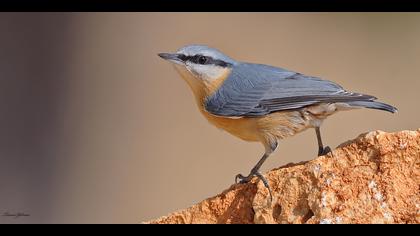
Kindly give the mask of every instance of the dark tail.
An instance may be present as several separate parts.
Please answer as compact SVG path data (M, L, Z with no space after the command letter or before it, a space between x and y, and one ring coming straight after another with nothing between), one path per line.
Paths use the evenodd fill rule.
M384 103L373 101L349 101L351 102L346 102L348 105L356 107L363 107L373 109L375 109L387 111L392 113L396 113L398 110L398 109L390 105Z

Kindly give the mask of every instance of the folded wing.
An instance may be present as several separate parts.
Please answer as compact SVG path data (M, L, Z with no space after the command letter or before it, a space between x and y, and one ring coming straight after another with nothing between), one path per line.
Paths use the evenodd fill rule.
M243 63L234 67L231 73L220 88L212 95L207 98L205 105L207 111L218 116L241 117L256 117L279 111L296 109L319 103L349 102L360 101L372 101L377 98L369 95L347 92L339 85L329 81L314 77L307 76L294 72L274 67L257 64Z

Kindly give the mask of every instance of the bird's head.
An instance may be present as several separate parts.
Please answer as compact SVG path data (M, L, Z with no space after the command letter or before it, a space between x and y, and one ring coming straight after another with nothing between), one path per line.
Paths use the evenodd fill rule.
M230 72L233 66L237 64L237 62L216 49L201 45L189 45L179 49L176 53L159 53L158 55L162 58L172 63L181 76L192 88L194 90L200 89L213 90L222 83Z

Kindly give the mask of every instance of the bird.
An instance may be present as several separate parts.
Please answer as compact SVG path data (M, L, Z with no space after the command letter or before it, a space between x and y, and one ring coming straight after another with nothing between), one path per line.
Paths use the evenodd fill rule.
M359 108L365 108L376 109L396 113L398 109L383 102L378 102L376 97L370 95L348 91L338 84L331 81L274 66L236 61L218 50L205 45L194 44L185 46L172 53L159 53L158 56L170 62L192 91L199 110L211 124L245 141L262 143L265 150L263 155L247 175L238 174L234 177L236 183L247 183L254 177L258 177L269 190L272 197L268 182L260 172L260 168L266 160L276 149L279 141L311 128L315 130L318 146L318 157L332 152L331 148L323 145L320 128L324 120L337 112Z

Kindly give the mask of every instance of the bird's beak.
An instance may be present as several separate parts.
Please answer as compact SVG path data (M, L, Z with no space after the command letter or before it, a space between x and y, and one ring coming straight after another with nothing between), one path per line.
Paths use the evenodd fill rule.
M171 62L179 64L183 64L184 63L183 60L180 59L179 54L173 53L175 54L169 53L159 53L158 56L162 58Z

